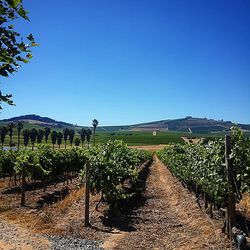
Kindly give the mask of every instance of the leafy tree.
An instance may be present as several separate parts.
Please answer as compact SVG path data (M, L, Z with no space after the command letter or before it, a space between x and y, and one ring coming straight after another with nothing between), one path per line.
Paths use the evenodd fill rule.
M23 128L23 124L21 121L17 123L17 127L18 137L18 150L20 146L20 137L21 131Z
M80 137L82 145L82 149L83 148L83 144L86 138L86 129L82 128L80 132Z
M47 143L50 132L51 131L49 127L45 127L44 131L45 141L47 145Z
M94 135L94 140L93 144L95 147L95 135L96 129L98 125L98 122L95 118L92 122L93 129Z
M27 147L29 143L30 135L30 131L28 129L24 129L26 130L23 130L23 134L24 146Z
M77 146L78 147L79 146L81 141L80 140L77 136L74 141L76 147Z
M51 136L51 137L53 148L54 150L54 145L56 144L57 138L57 132L56 131L52 131Z
M69 132L69 139L71 147L72 147L73 142L75 134L75 131L72 129L70 129Z
M8 132L7 126L6 128L5 126L1 128L0 131L1 140L2 148L5 140L5 138Z
M9 105L14 105L13 101L11 99L12 95L10 94L5 94L4 96L0 90L0 109L2 109L1 103L4 102L8 104Z
M35 42L32 34L30 34L24 39L14 28L13 22L14 24L18 18L22 18L26 20L29 20L27 13L24 9L22 4L22 0L1 0L0 3L0 76L7 77L18 70L22 63L27 63L32 57L30 48L37 45ZM13 102L11 99L12 95L4 94L0 90L0 109L2 109L1 104L3 102L13 106Z
M58 132L57 135L57 143L59 147L60 150L60 145L62 144L63 134L60 132Z
M44 131L40 129L39 128L37 135L37 143L42 143L43 138L44 134Z
M12 146L12 140L13 134L13 130L15 126L15 124L11 122L8 124L9 136L10 140L9 143L10 149Z
M86 131L86 137L88 145L88 149L89 147L90 141L92 133L91 129L88 128Z
M66 144L69 134L69 129L67 128L66 127L63 131L63 136L65 144L65 150L66 148Z
M37 139L38 132L37 131L34 127L32 130L31 128L30 134L30 138L32 145L32 151L34 149L34 145Z

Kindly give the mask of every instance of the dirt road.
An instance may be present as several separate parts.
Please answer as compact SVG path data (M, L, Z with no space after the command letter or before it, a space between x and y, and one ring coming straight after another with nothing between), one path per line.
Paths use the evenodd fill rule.
M150 172L147 181L145 195L146 201L145 205L138 209L136 212L134 221L132 225L135 228L130 232L115 230L113 234L102 246L106 249L179 249L195 249L199 250L204 249L231 249L226 243L225 237L219 228L215 226L206 214L200 210L193 196L189 193L182 186L171 174L165 166L161 163L157 157L154 157L154 161L150 168Z

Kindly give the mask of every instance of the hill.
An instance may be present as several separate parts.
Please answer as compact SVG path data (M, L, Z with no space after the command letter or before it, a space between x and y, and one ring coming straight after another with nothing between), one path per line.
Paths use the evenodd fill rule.
M5 123L13 122L17 122L21 121L25 123L33 124L43 126L47 126L55 128L74 127L74 125L72 124L60 121L57 121L53 119L47 117L43 117L33 114L29 115L24 115L7 119L1 120L0 122Z
M180 131L194 133L206 133L225 132L229 131L231 127L235 124L230 121L217 120L204 118L194 118L189 116L189 117L179 119L169 120L164 120L136 125L131 127L130 129L134 131L150 131L154 130L163 131ZM250 131L250 125L248 124L237 124L242 130L247 131L245 132Z
M189 116L179 119L155 121L153 122L144 123L132 125L116 126L99 126L97 131L108 131L106 132L115 131L170 131L184 132L195 133L216 133L225 132L229 131L231 126L236 125L230 121L217 120L204 118L195 118ZM8 119L0 120L1 123L15 122L22 121L29 124L44 126L48 126L54 128L62 128L69 127L77 129L81 128L81 126L77 126L72 124L60 121L55 120L47 117L42 117L34 114L32 115L25 115ZM246 132L250 132L250 124L237 124L242 130Z

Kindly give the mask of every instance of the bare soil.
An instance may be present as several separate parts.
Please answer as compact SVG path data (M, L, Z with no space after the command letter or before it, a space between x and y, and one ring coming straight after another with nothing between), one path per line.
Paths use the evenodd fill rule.
M41 250L48 249L50 248L50 244L49 242L46 238L32 234L26 229L22 228L19 226L9 222L1 221L0 224L0 250L14 250L12 249L27 250L37 249Z
M203 140L205 138L195 138L181 137L184 141L186 143L190 143L197 144Z
M163 149L166 145L167 144L161 144L157 145L150 145L134 146L129 146L129 148L134 148L138 149L145 150L153 152Z

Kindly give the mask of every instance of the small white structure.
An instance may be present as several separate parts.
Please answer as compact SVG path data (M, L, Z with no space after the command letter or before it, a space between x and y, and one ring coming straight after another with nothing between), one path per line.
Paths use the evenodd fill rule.
M156 136L157 135L157 131L153 131L153 136Z

